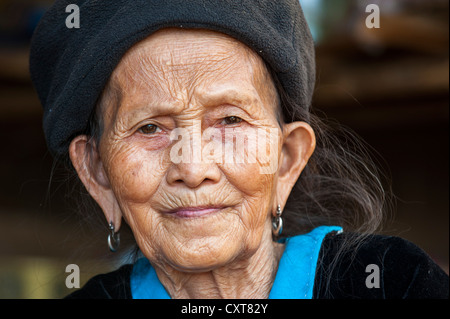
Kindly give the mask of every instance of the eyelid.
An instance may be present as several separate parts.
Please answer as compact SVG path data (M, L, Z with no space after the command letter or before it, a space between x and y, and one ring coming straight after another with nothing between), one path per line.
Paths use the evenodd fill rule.
M148 123L146 124L141 125L137 128L137 132L138 132L144 135L153 135L162 132L163 130L160 126L154 123ZM141 130L146 127L148 126L152 126L156 127L156 132L152 133L146 133Z
M228 116L235 116L244 119L244 117L248 117L252 118L252 116L244 106L239 104L226 104L221 107L222 108L225 110L228 110L229 108L229 111L225 111L225 113L231 114L226 116L230 117Z
M239 124L245 121L241 116L231 115L227 116L226 116L223 118L221 123L223 123L226 119L230 118L234 118L233 117L239 120L239 121L235 123L227 124L225 125L234 125Z
M157 133L165 132L169 132L176 127L176 124L173 117L165 115L165 116L148 117L148 118L143 119L137 123L133 126L133 132L138 132L141 128L146 126L149 125L153 125L157 126L160 130L159 129Z

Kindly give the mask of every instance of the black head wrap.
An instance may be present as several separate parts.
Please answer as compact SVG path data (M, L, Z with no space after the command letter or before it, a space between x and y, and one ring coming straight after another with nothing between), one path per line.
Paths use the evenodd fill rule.
M53 155L67 154L70 142L73 138L86 130L90 116L108 79L126 51L134 45L159 29L170 27L207 29L224 33L242 42L259 54L275 73L288 97L302 107L309 108L315 83L314 43L298 0L110 0L106 1L94 0L69 1L55 2L42 18L33 36L31 45L30 66L31 77L44 109L43 125L48 147ZM79 6L80 28L68 28L65 21L72 11L66 12L66 7L71 4Z

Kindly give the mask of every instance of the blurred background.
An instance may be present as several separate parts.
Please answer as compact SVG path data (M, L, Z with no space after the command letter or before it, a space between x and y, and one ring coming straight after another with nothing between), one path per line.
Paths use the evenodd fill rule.
M317 49L318 76L314 105L316 111L352 129L375 149L382 165L391 175L393 191L397 198L396 207L382 233L399 236L412 241L423 249L448 273L449 255L448 111L449 85L449 0L300 0L314 35ZM0 0L0 135L2 144L0 162L0 298L60 298L71 292L65 285L67 264L78 264L81 272L81 285L95 274L115 268L126 256L109 253L106 242L107 228L88 227L77 215L72 199L70 180L53 161L47 150L42 130L42 110L29 78L28 59L30 37L41 16L53 1L41 0ZM381 11L380 29L368 29L365 24L367 4L377 4Z

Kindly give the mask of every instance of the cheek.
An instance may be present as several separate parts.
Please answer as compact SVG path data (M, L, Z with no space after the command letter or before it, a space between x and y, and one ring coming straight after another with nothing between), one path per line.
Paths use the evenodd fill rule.
M163 176L166 169L164 159L167 153L163 150L150 150L134 145L127 144L119 147L115 147L108 155L108 164L106 168L108 177L109 177L111 186L119 201L137 203L146 203L156 190Z
M271 209L275 192L274 191L274 175L264 174L260 174L259 170L260 168L258 164L236 164L223 167L228 177L228 181L236 187L242 195L243 199L240 211L240 222L244 231L241 238L243 245L243 251L246 256L252 255L260 246L267 234L271 234L270 228L271 222Z
M221 167L227 177L228 182L234 186L239 192L243 198L241 207L240 218L242 223L247 231L248 236L254 236L259 237L262 233L266 223L271 213L270 210L274 195L274 175L260 173L260 165L256 164L226 164Z
M277 132L273 133L269 130L252 128L250 129L234 130L234 135L230 138L223 139L225 152L224 160L221 165L221 168L228 181L232 184L249 199L255 198L260 204L267 203L273 194L274 180L278 166L280 150Z

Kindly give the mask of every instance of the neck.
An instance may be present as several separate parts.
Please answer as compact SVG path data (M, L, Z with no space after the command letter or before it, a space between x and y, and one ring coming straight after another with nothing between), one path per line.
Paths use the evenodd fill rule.
M270 241L263 243L259 248L251 257L242 259L231 263L225 266L216 268L205 272L182 272L177 270L172 267L155 267L159 279L169 294L174 299L264 299L268 298L278 268L278 264L284 249L284 245L273 242L270 237Z

